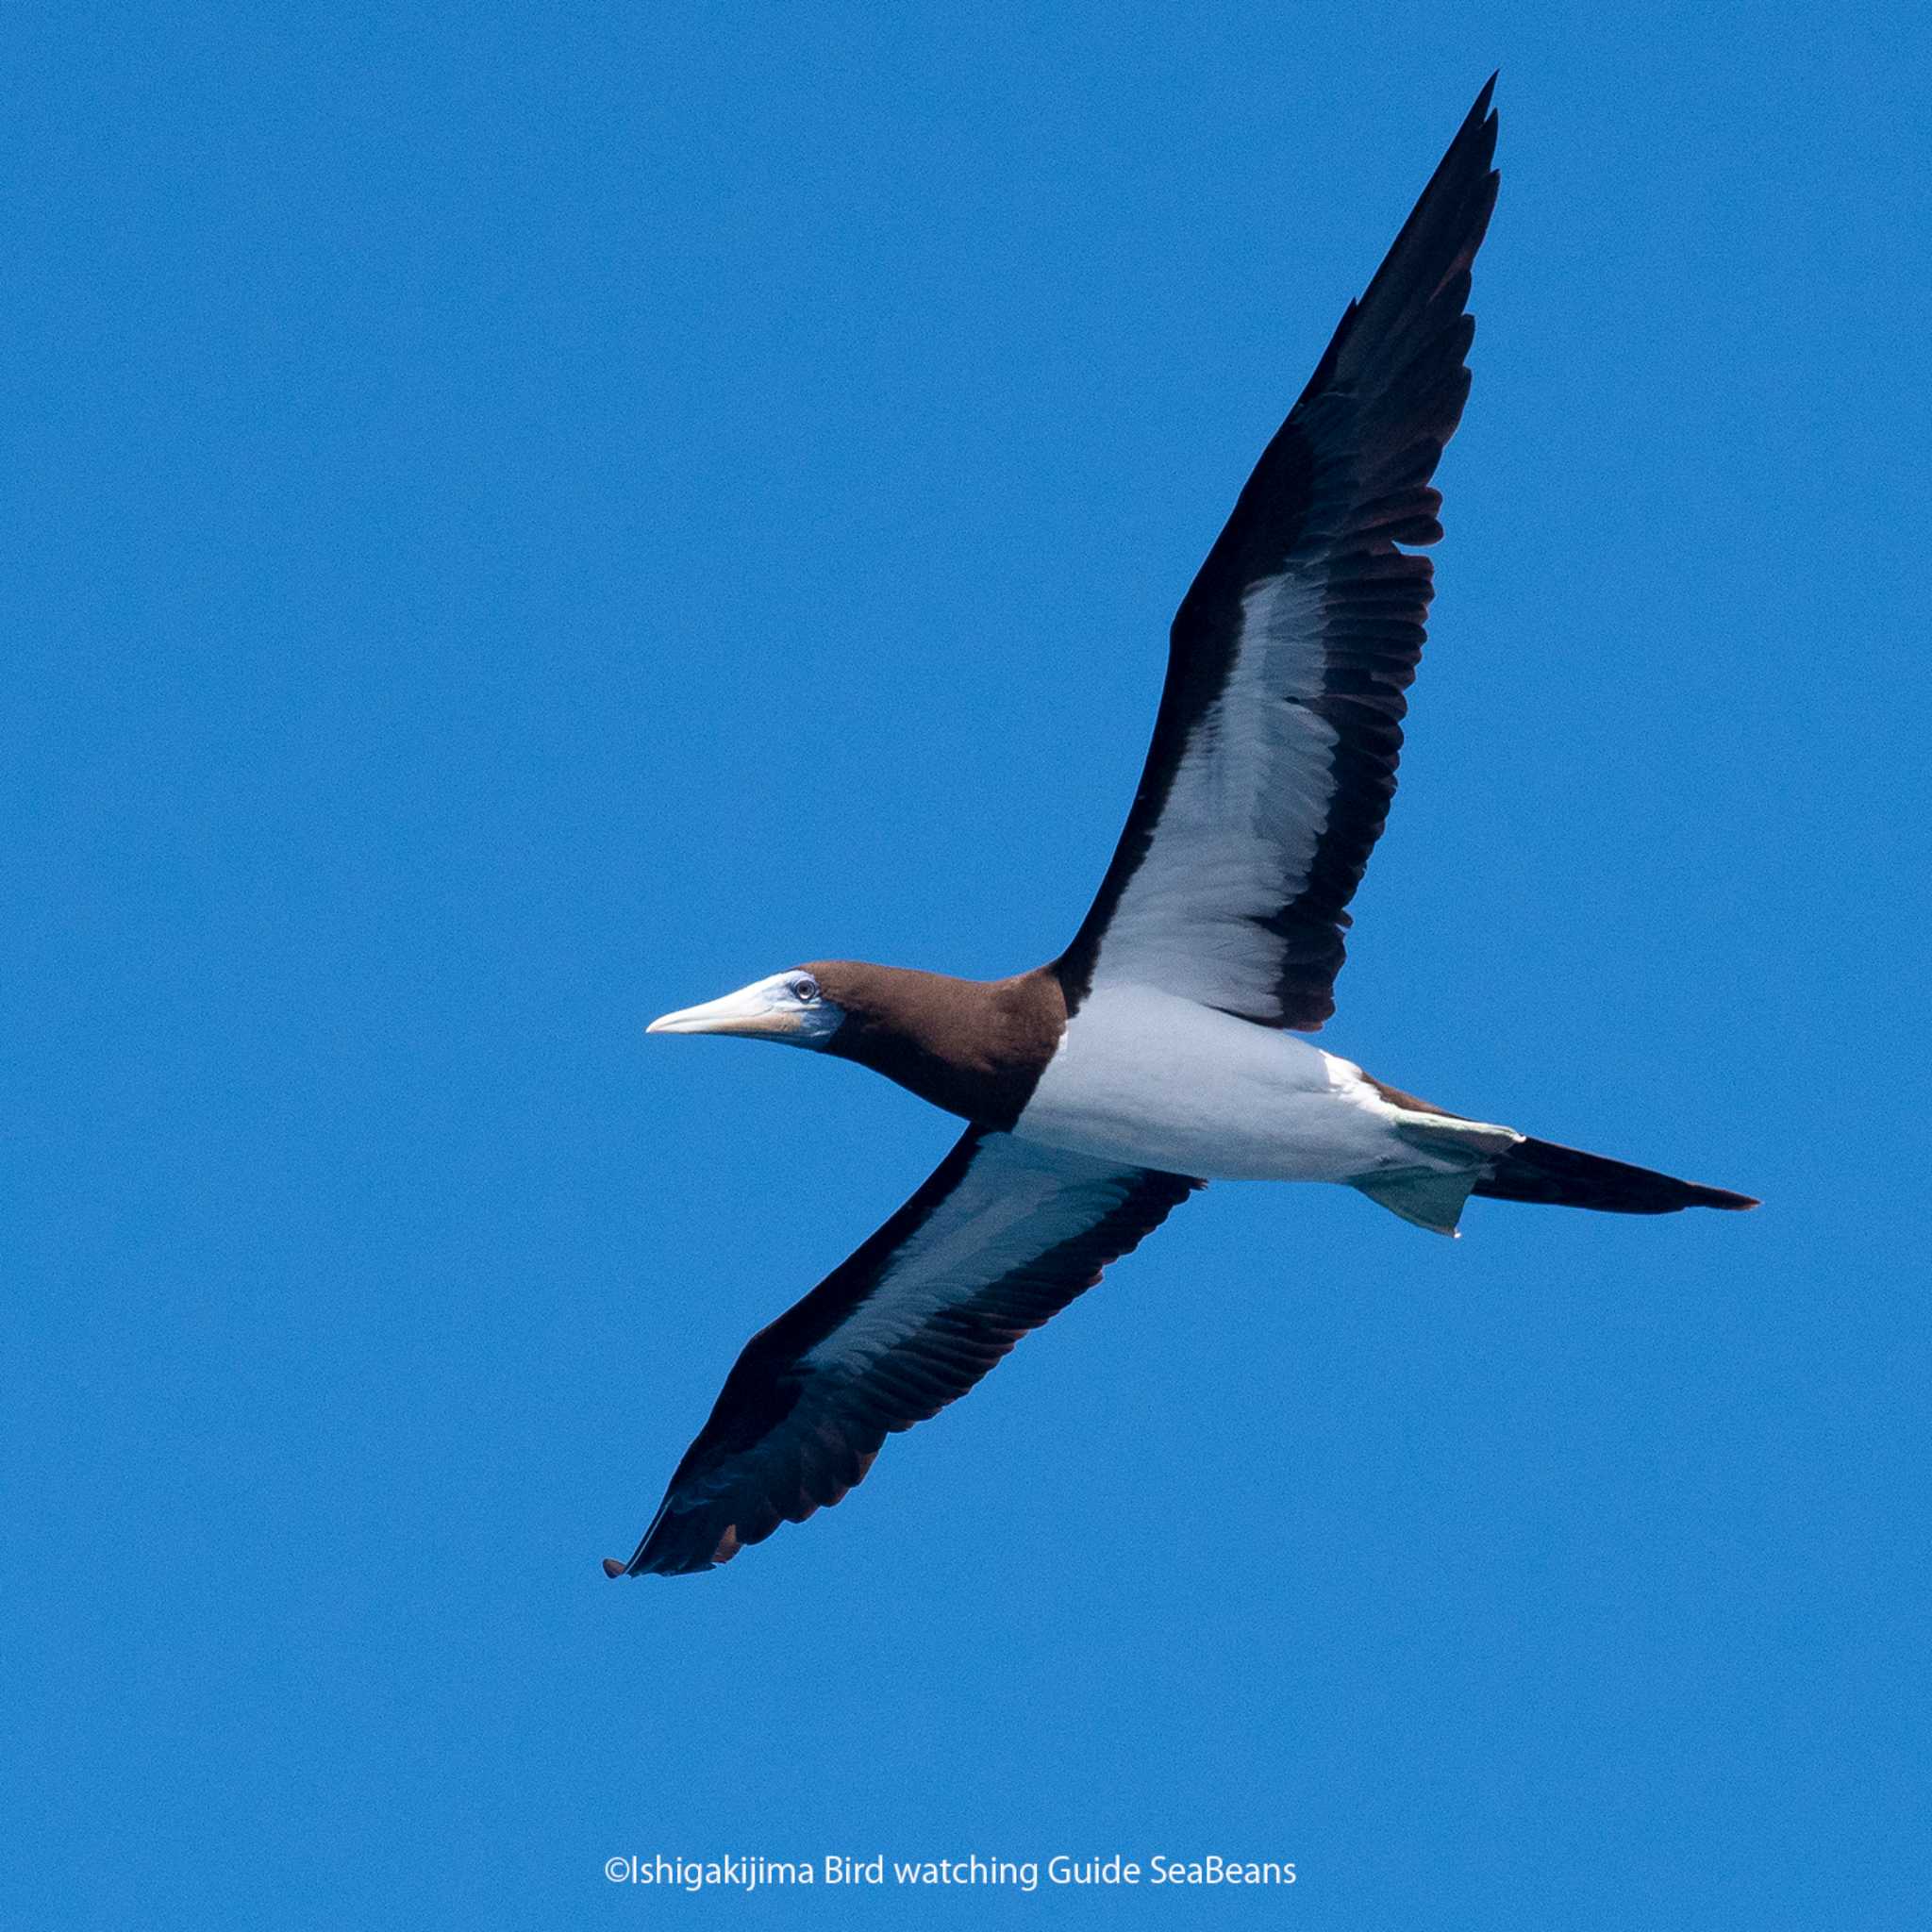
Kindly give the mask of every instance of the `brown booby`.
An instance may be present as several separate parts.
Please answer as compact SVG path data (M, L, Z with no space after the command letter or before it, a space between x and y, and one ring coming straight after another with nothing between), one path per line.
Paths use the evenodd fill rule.
M1074 942L1047 966L993 983L846 961L812 961L654 1022L651 1032L735 1034L808 1047L870 1067L968 1124L941 1166L880 1230L745 1347L630 1561L606 1560L608 1574L700 1572L841 1497L864 1476L886 1435L928 1417L974 1386L1024 1335L1063 1308L1209 1178L1343 1182L1418 1226L1453 1234L1469 1195L1635 1213L1754 1207L1752 1200L1449 1113L1299 1038L1330 1017L1349 905L1386 819L1433 585L1426 547L1442 536L1432 475L1469 394L1471 268L1495 203L1491 77L1363 295L1349 306L1300 399L1260 458L1174 620L1166 680L1143 774L1117 850Z

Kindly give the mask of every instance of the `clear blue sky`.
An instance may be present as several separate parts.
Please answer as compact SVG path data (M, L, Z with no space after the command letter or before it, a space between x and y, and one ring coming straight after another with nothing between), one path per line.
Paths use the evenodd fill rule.
M608 1857L1227 1855L1297 1861L1283 1894L949 1895L933 1924L1300 1924L1311 1928L1921 1925L1925 1513L1924 825L1927 29L1907 9L1116 5L25 8L7 25L4 504L6 1674L10 1924L38 1928L903 1924L903 1896L668 1898L605 1882ZM1476 1203L1452 1246L1340 1190L1215 1187L941 1420L891 1442L862 1491L708 1578L609 1584L741 1342L877 1224L949 1143L948 1122L858 1069L728 1042L644 1040L646 1019L812 956L853 954L988 975L1048 958L1075 926L1124 816L1156 699L1168 618L1246 473L1490 70L1500 65L1502 202L1475 278L1474 396L1441 475L1448 533L1397 809L1364 889L1330 1046L1446 1105L1767 1197L1760 1214L1640 1221Z

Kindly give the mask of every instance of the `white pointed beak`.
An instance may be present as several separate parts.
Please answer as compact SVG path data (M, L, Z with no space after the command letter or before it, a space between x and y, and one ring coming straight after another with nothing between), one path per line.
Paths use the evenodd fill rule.
M803 1016L797 1008L775 1004L771 983L761 981L718 999L661 1016L648 1024L647 1033L725 1034L785 1038L805 1031Z

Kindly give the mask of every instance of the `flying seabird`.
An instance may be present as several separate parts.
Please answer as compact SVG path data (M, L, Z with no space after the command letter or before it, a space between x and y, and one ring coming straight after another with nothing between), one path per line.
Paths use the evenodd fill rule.
M1495 203L1491 76L1360 301L1349 306L1300 399L1263 454L1174 620L1166 682L1142 777L1115 855L1073 943L1047 966L991 983L849 961L812 961L654 1022L650 1032L742 1035L810 1048L872 1068L968 1124L936 1172L854 1255L746 1345L632 1557L604 1563L609 1575L701 1572L842 1496L864 1476L883 1441L966 1392L1027 1332L1058 1312L1210 1178L1346 1183L1416 1225L1452 1235L1469 1195L1633 1213L1755 1207L1753 1199L1529 1137L1425 1103L1299 1038L1330 1017L1349 905L1388 812L1433 580L1425 547L1442 536L1431 477L1469 394L1471 268Z

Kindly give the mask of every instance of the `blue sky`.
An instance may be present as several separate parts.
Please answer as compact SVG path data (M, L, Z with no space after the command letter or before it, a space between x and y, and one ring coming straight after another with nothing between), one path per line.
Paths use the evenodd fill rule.
M618 1855L1292 1858L1293 1893L949 1893L932 1923L1284 1923L1327 1927L1902 1926L1923 1923L1924 1511L1923 541L1928 242L1924 21L1903 10L1200 6L476 9L20 8L7 24L1 623L7 641L6 1495L9 1923L39 1927L905 1924L904 1895L649 1896L601 1876ZM1119 830L1157 697L1167 620L1242 479L1491 68L1500 66L1502 202L1475 277L1474 396L1441 474L1448 534L1397 808L1363 891L1330 1047L1444 1105L1765 1196L1762 1213L1641 1221L1476 1203L1452 1246L1340 1190L1215 1187L953 1410L889 1446L862 1491L708 1578L608 1585L741 1342L874 1228L949 1143L949 1123L858 1069L719 1041L644 1041L647 1018L810 957L851 954L984 975L1037 964L1071 936Z

